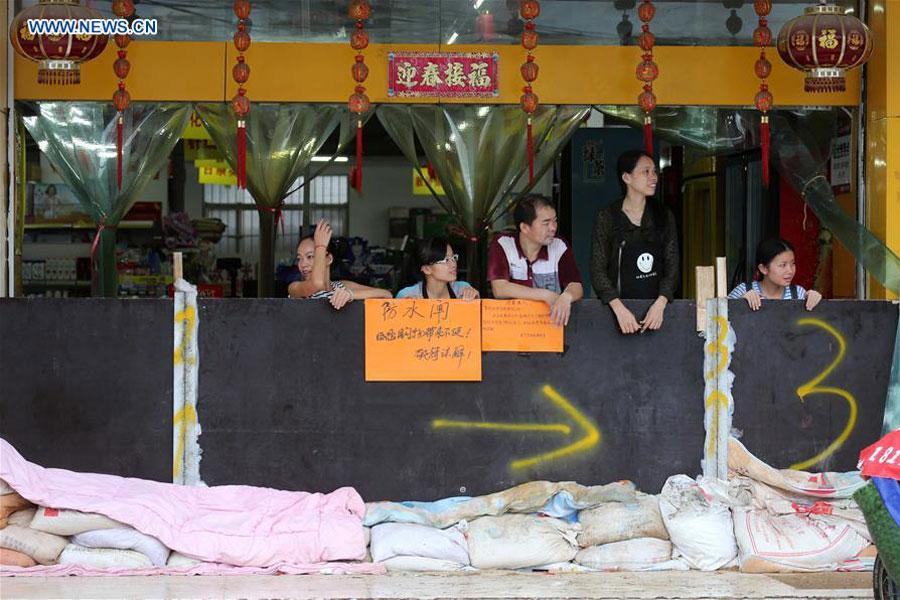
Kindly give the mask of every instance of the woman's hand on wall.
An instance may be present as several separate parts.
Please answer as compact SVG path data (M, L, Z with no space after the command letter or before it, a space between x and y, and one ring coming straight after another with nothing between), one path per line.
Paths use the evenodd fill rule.
M345 288L343 289L336 289L330 300L331 305L338 311L351 301L352 301L354 296L352 290Z
M806 299L805 306L806 310L811 311L819 304L823 297L818 291L814 290L809 290L806 295Z
M759 293L752 289L742 296L747 302L749 306L752 311L758 311L761 307L761 297Z
M641 327L640 332L642 333L647 330L658 330L661 328L664 318L664 311L669 301L664 296L660 296L650 307L644 318L641 322Z
M460 298L465 301L470 301L478 299L480 296L478 290L471 286L466 286L460 293Z
M638 332L640 328L638 321L619 299L613 299L610 303L617 320L620 331L624 334L632 334Z

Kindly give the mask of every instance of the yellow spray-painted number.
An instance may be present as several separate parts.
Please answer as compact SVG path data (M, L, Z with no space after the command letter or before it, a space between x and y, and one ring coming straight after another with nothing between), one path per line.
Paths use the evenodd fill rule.
M173 416L173 426L178 428L179 434L176 454L173 460L173 473L175 477L179 476L183 460L184 442L188 426L196 425L197 421L196 409L191 404L185 404L181 410ZM183 335L178 347L174 352L174 365L184 363L184 351L190 344L196 318L196 306L188 306L182 311L176 314L174 318L175 323L184 322ZM186 362L193 365L197 362L194 357L190 357Z
M599 444L601 436L598 427L548 384L542 387L542 393L571 418L574 422L585 434L582 438L561 448L529 457L515 460L510 463L510 469L518 470L552 460L583 452ZM444 419L434 419L431 428L486 429L510 432L550 432L568 435L572 432L572 428L565 424L511 423L456 421Z
M190 345L194 326L196 319L196 306L188 306L183 311L176 314L174 320L176 324L180 321L184 321L184 332L182 340L175 352L174 357L174 364L181 364L184 359L184 349ZM195 364L195 359L191 358L187 361L191 364Z
M719 325L717 339L706 346L707 353L711 355L717 355L717 363L715 368L705 374L705 379L709 381L717 377L726 368L728 360L728 348L724 343L729 331L729 324L725 316L715 316L714 321ZM710 432L719 431L720 409L728 409L729 400L726 394L715 388L704 401L707 409L713 408ZM710 435L707 450L710 455L714 452L717 442L717 435Z
M807 318L798 320L797 325L813 325L825 330L837 341L839 347L837 355L828 367L810 381L802 385L796 391L802 402L806 397L815 394L829 394L839 396L845 399L850 409L850 413L847 423L839 436L824 450L810 459L791 465L791 469L804 470L822 461L832 455L845 443L856 424L858 410L855 398L844 389L820 385L827 376L843 361L846 351L846 343L841 334L828 324L818 319Z
M718 353L717 364L714 370L706 374L706 380L712 379L720 374L725 368L727 364L728 352L727 346L723 343L727 337L729 329L729 325L726 317L722 316L715 316L714 320L719 326L719 333L715 341L707 345L707 352L710 354Z
M176 478L180 475L184 451L184 441L188 425L196 425L197 421L197 415L196 410L192 404L185 404L183 408L174 416L173 422L176 427L180 425L180 435L178 441L178 445L173 465L173 473Z

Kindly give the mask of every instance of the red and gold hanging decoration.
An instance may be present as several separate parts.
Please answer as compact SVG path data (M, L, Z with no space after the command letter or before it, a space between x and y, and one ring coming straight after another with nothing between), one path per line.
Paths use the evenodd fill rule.
M348 106L351 113L355 114L357 119L356 142L356 163L350 173L350 183L359 192L361 191L362 179L362 148L363 116L370 108L370 101L366 93L366 88L362 85L368 76L369 70L364 61L364 56L362 52L369 44L368 35L364 28L364 22L370 16L371 10L367 0L353 0L350 5L348 13L350 18L356 21L355 28L350 37L350 45L357 53L351 72L353 78L356 83L354 90L348 101Z
M533 91L532 84L538 77L539 70L538 65L534 61L533 50L537 47L539 37L535 29L534 20L540 15L540 5L538 0L523 0L520 5L520 15L525 22L521 38L521 43L526 52L526 62L521 65L521 75L526 83L523 89L523 94L520 99L521 108L527 114L527 149L529 180L529 186L534 184L534 153L532 133L532 118L539 105L539 98Z
M125 80L130 70L130 63L127 59L127 47L132 39L126 34L117 34L113 37L118 48L117 57L113 65L114 74L119 78L118 87L113 96L113 103L117 113L116 127L117 135L117 189L121 190L123 174L124 121L123 114L130 104L130 95L126 89ZM133 16L135 11L133 0L114 0L112 7L114 14L121 19L127 19Z
M790 20L779 31L777 45L781 58L790 66L805 71L805 92L842 92L846 90L845 71L860 66L868 60L874 47L868 28L855 16L844 13L843 7L821 0L818 5L806 8L804 15Z
M759 90L754 98L757 109L761 112L760 129L762 155L761 160L763 186L768 187L770 179L770 132L768 111L773 107L773 95L768 89L767 79L771 73L773 67L766 57L766 47L770 46L772 41L772 34L767 25L767 19L772 7L772 0L754 0L754 7L759 19L758 25L753 34L753 40L756 46L760 47L760 56L755 65L755 74L761 81Z
M237 30L233 38L234 45L238 52L237 62L232 71L233 78L238 85L237 94L231 99L231 108L237 120L236 157L236 172L237 186L243 189L247 187L247 145L246 138L247 116L250 110L250 102L246 95L246 90L243 85L249 79L250 69L246 62L244 54L251 44L251 38L247 31L245 22L248 18L251 11L251 5L250 0L235 0L233 4L233 11L238 20Z
M39 64L38 75L38 83L59 85L80 84L80 73L79 64L90 60L100 55L108 44L109 35L102 35L31 33L28 28L28 21L36 19L100 19L104 16L93 8L80 6L79 0L74 0L64 3L52 0L40 0L37 4L21 11L13 20L9 29L10 42L18 54Z
M636 76L644 84L642 93L638 97L638 106L644 114L644 140L646 153L653 157L653 137L651 112L656 108L657 99L653 91L653 81L657 79L659 73L657 64L653 60L653 48L655 44L655 37L650 31L649 25L655 14L655 7L650 0L644 0L638 9L639 18L643 22L642 31L638 38L638 43L643 53L641 60L636 69Z

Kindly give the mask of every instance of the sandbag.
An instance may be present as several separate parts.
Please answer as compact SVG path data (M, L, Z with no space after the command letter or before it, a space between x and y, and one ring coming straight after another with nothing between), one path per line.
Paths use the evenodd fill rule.
M31 524L31 528L50 533L63 536L72 536L87 531L102 529L109 529L125 527L122 523L99 514L45 507L39 507Z
M23 553L4 548L0 548L0 565L20 567L31 567L37 564L31 557Z
M142 533L130 527L123 527L114 529L103 529L85 532L75 535L71 539L71 543L88 548L108 548L126 550L133 550L147 556L155 566L165 566L169 555L170 550L157 539L151 536Z
M12 513L7 519L8 525L17 525L25 527L29 527L32 520L36 512L36 508L26 508Z
M0 495L0 528L7 526L7 519L11 514L31 506L33 504L17 493L13 492Z
M87 548L73 544L68 544L59 557L59 564L66 565L77 565L94 568L105 569L119 569L152 568L153 565L148 557L141 553L130 550L99 548Z
M184 555L173 551L170 554L166 562L166 567L181 568L191 567L203 562L203 561L190 557Z
M571 561L578 550L576 537L581 528L578 524L571 525L558 519L517 514L510 514L498 517L483 517L470 522L467 536L471 565L480 569L515 569Z
M646 537L668 540L669 536L660 514L658 497L639 493L635 502L624 503L620 502L604 503L590 509L580 511L577 519L584 529L578 536L579 545L584 548L636 538Z
M730 510L727 504L727 491L720 488L717 482L701 479L699 483L684 475L675 475L666 481L659 498L659 508L671 541L676 551L672 554L675 558L682 557L691 568L706 571L717 570L733 562L737 555L737 549Z
M390 571L413 571L417 572L438 571L459 571L472 569L461 563L451 561L415 556L396 556L380 562Z
M774 469L750 453L737 439L730 437L728 443L728 459L729 479L735 476L742 476L789 493L807 495L813 495L819 499L851 498L854 492L866 484L858 472L824 472L814 473L790 469Z
M581 550L576 554L575 561L579 564L595 569L605 571L640 571L670 561L672 557L672 544L668 541L655 538L644 537L595 546Z
M66 538L18 525L9 525L0 531L0 548L12 550L26 554L37 562L43 565L49 565L56 564L58 558L68 542Z
M396 556L415 556L449 561L466 565L470 563L465 535L457 525L444 530L417 524L385 523L371 528L371 557L377 563Z
M772 515L765 511L736 507L734 515L734 528L740 552L741 571L751 573L802 571L827 571L836 570L842 562L853 559L869 545L868 540L858 534L849 523L838 524L834 521L813 514L805 515L798 514Z

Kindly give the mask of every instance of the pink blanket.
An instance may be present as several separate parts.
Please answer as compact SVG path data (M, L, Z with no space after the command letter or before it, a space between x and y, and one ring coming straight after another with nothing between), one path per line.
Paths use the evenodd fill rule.
M363 559L366 550L362 522L365 512L363 500L353 488L345 487L328 494L284 491L247 486L191 487L109 475L81 473L44 467L26 461L8 442L0 438L0 477L25 498L42 506L102 514L157 538L170 549L207 562L249 567L280 567L281 572L290 572L289 564L307 572L328 562ZM364 570L352 568L372 565L347 565L347 571ZM13 574L16 569L4 569L5 573Z

